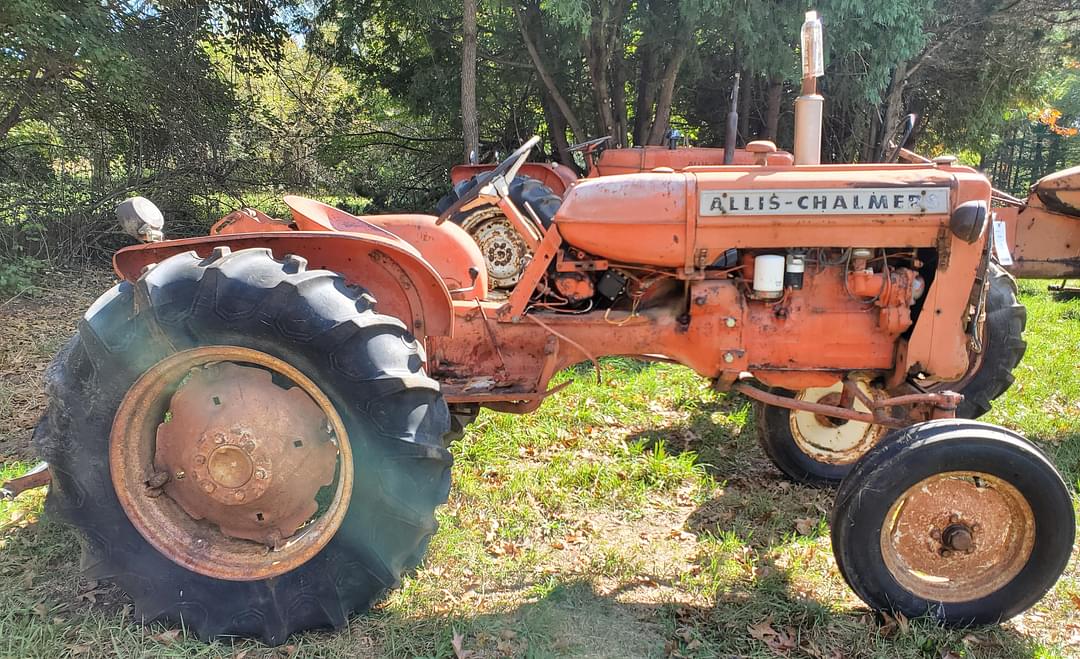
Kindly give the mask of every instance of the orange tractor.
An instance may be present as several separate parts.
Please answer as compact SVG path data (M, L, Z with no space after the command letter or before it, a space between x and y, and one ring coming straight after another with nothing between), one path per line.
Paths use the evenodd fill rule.
M765 449L787 473L807 481L842 481L832 514L832 539L838 567L854 591L871 606L961 624L1001 621L1031 606L1055 583L1069 559L1075 531L1071 495L1047 457L1015 432L971 420L1005 386L1022 350L1023 315L1009 277L993 263L994 192L984 175L952 162L820 166L820 116L812 68L799 107L795 156L760 142L725 164L669 166L570 181L560 196L535 186L523 202L518 175L537 138L477 177L440 215L356 216L308 199L287 196L288 220L245 209L226 216L204 237L161 241L161 213L141 197L120 205L123 226L148 243L120 250L113 261L121 282L95 302L47 372L49 406L33 437L50 469L49 511L79 530L89 575L113 580L131 596L142 618L181 622L201 638L241 634L277 644L299 629L344 625L349 612L364 610L421 560L436 525L434 510L448 498L452 458L446 446L481 409L529 413L564 385L550 386L556 372L581 362L617 354L686 365L716 385L756 400ZM470 233L451 220L478 211L506 218L501 226L528 249L519 270L498 276Z

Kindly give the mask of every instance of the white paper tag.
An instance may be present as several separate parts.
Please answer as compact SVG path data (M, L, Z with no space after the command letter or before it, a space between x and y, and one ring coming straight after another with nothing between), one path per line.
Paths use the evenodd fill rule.
M999 263L1004 266L1008 266L1013 264L1013 260L1010 253L1008 243L1006 232L1006 223L1002 220L993 220L993 232L994 248Z

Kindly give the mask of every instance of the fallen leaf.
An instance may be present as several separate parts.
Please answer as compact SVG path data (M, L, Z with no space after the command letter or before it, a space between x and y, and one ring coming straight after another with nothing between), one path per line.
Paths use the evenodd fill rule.
M97 596L105 594L108 592L109 588L99 588L97 589L91 590L78 595L78 601L86 601L92 604L96 604Z
M817 527L818 523L818 519L812 518L796 518L795 525L796 530L800 535L807 536L811 535Z
M43 618L48 614L48 607L42 602L38 602L31 607L31 611L36 615Z
M167 645L174 643L179 639L182 630L175 629L173 630L167 630L151 636L150 639L159 643Z
M464 650L463 645L463 636L455 630L452 637L452 645L456 659L468 659L474 656L473 651Z
M27 589L31 589L33 582L33 580L36 575L32 570L29 570L23 574L21 578L21 584L22 588Z
M1074 607L1078 610L1080 610L1080 597L1077 593L1069 592L1068 595Z
M765 642L767 638L776 636L777 632L772 626L772 616L768 616L762 621L754 625L750 625L746 628L752 637L760 641Z

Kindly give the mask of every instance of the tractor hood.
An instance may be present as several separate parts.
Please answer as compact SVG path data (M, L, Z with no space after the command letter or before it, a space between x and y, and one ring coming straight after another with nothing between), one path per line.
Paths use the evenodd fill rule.
M662 171L583 180L570 189L554 220L566 242L595 255L617 261L667 267L700 267L711 265L730 248L786 249L792 247L929 247L937 244L939 230L948 226L953 210L966 201L980 201L989 204L990 186L986 178L969 168L929 165L888 165L877 164L797 167L693 167L681 172Z

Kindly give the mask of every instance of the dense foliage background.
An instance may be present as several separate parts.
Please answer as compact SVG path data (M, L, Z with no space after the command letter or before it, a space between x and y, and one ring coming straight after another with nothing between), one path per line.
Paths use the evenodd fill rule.
M540 156L568 161L567 144L610 133L622 145L659 143L669 126L679 127L697 145L721 145L733 76L741 74L739 143L765 137L790 146L798 73L797 35L806 9L822 12L826 28L827 161L874 161L906 112L922 115L915 144L929 155L951 152L986 170L1000 187L1018 193L1042 174L1080 162L1080 58L1077 54L1080 14L1073 0L819 0L811 4L786 0L464 0L6 0L0 7L0 281L16 279L41 263L107 255L126 241L112 220L115 202L135 192L151 198L165 210L169 236L202 231L213 219L243 204L283 213L277 199L286 191L307 193L354 211L430 208L447 187L448 167L475 148L483 160L505 153L534 132L544 137Z

